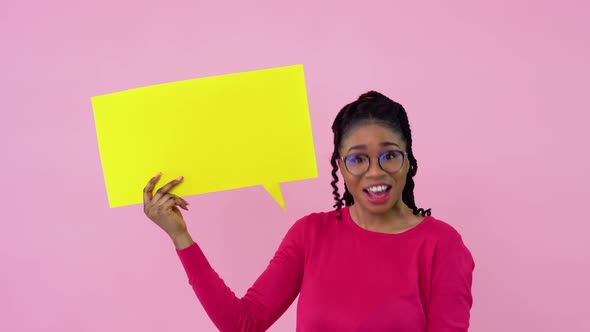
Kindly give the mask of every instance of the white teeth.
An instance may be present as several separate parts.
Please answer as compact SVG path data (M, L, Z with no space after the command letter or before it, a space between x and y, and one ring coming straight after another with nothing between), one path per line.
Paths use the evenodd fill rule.
M378 192L383 192L387 190L388 186L382 185L378 186L375 186L367 188L368 191L373 193Z

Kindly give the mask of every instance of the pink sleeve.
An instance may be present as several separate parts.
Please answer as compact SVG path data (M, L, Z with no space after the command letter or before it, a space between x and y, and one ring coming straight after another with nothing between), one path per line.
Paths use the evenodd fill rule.
M288 232L265 270L241 299L237 297L212 268L200 248L196 243L185 249L177 251L188 277L190 284L205 310L213 322L220 331L265 331L281 316L292 303L300 291L303 273L304 252L303 254L301 222L297 222Z
M470 311L472 306L473 300L471 292L472 280L472 275L475 265L471 254L459 236L448 243L437 248L433 262L430 307L428 315L428 332L465 332L469 330Z

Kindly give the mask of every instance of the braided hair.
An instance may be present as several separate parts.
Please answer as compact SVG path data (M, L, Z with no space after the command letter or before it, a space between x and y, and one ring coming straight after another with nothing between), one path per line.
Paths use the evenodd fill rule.
M402 105L375 91L369 91L361 96L355 101L344 106L337 115L332 125L332 129L334 136L334 150L331 158L332 172L333 179L331 184L335 201L334 209L335 207L339 212L343 206L351 206L354 202L353 197L348 190L345 183L343 196L341 198L337 184L339 180L337 173L338 169L337 161L340 156L339 151L342 142L346 135L355 127L366 124L373 123L384 125L400 135L406 143L407 149L407 156L410 166L407 176L405 186L402 193L402 199L405 204L412 209L414 215L420 214L423 216L431 215L431 209L417 208L415 203L414 194L414 185L413 177L416 175L418 166L412 150L412 142L410 126L406 112Z

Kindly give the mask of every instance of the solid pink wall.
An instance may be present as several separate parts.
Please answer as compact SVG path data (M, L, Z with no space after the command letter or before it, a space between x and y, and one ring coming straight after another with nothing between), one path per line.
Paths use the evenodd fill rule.
M0 331L214 331L188 284L169 239L146 219L140 206L108 209L89 97L130 88L191 78L301 63L305 66L320 178L282 185L289 212L284 213L262 188L250 188L190 198L191 210L186 216L192 233L224 280L241 296L265 267L286 230L298 218L310 212L331 209L329 156L332 150L330 124L339 108L369 89L378 89L404 105L409 113L419 165L416 194L419 206L432 207L435 215L458 228L476 259L472 331L581 331L589 328L587 322L590 274L588 236L590 229L584 210L588 194L588 93L590 75L587 14L590 6L584 1L453 1L438 2L378 1L298 1L287 4L275 1L102 1L89 3L78 1L3 1L0 11L0 89L2 172L2 228L0 232ZM294 331L295 315L294 305L270 330Z

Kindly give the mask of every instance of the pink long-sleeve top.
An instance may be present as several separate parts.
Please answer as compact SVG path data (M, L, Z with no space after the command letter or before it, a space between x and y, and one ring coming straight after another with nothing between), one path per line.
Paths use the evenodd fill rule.
M459 233L448 224L431 216L427 217L415 227L400 234L386 234L364 230L352 220L348 208L342 208L342 219L337 219L338 211L311 214L298 220L287 233L266 269L242 298L237 297L213 269L197 244L177 251L195 293L209 316L220 331L265 331L284 313L298 295L296 332L396 331L401 332L457 332L468 331L472 300L471 287L474 262Z

